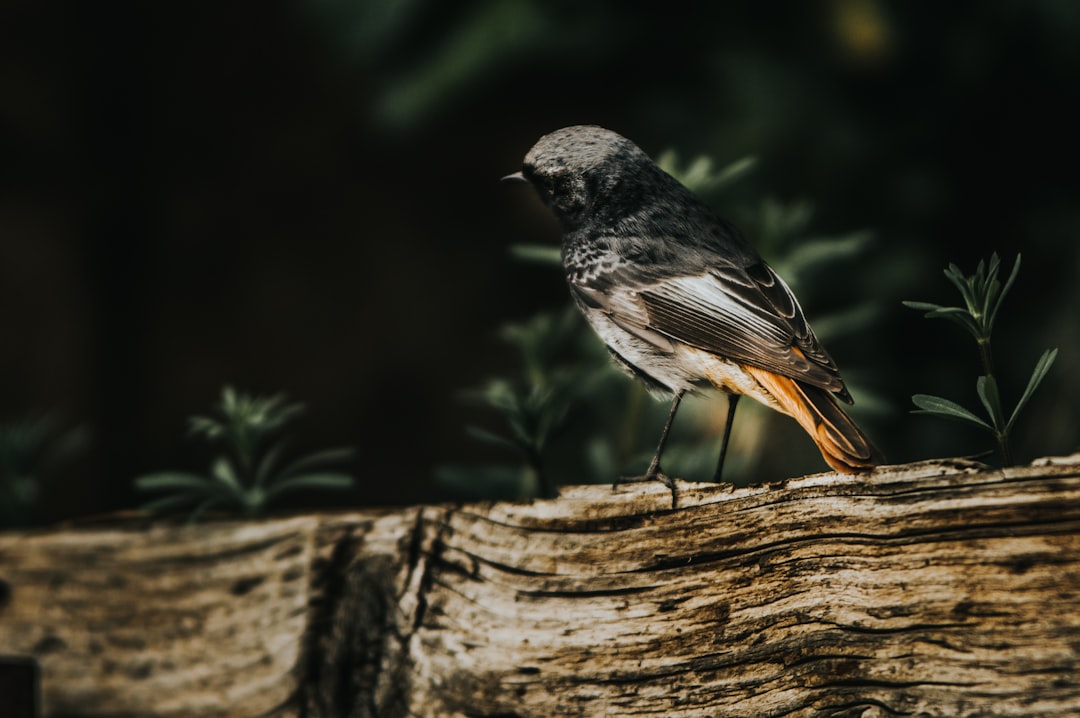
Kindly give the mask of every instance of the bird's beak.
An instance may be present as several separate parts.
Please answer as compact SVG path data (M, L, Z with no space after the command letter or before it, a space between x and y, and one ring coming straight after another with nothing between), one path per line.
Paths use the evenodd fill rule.
M502 177L500 181L504 183L529 183L529 180L525 178L522 172L520 171Z

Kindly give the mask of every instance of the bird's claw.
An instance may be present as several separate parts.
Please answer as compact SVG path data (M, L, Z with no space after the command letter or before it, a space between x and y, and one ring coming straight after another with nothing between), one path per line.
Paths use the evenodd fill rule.
M620 484L632 483L636 483L655 480L668 487L671 492L672 498L672 509L677 508L677 504L678 492L676 483L674 479L665 474L658 469L651 469L643 475L635 476L625 476L617 477L612 485L614 491Z

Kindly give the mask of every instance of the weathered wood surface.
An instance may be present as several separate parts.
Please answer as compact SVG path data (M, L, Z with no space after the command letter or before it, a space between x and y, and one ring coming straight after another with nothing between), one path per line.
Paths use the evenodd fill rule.
M864 479L826 473L748 489L682 483L681 508L672 511L667 488L657 485L570 487L555 501L445 506L184 526L136 521L0 536L0 654L33 655L41 661L45 710L50 715L273 716L495 716L1080 715L1080 455L1002 471L955 460L885 468Z

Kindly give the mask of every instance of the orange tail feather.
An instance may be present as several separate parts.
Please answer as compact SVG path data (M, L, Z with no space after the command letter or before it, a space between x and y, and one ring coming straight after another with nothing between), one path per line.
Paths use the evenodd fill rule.
M883 456L841 408L832 395L826 390L750 366L743 366L777 402L781 407L799 423L815 442L829 466L840 473L855 473L864 472L884 462Z

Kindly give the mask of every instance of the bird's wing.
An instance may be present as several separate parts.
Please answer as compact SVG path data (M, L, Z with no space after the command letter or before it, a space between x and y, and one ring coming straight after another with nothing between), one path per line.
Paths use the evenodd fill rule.
M815 337L790 289L770 267L760 262L745 269L731 266L715 268L700 274L665 277L634 283L627 277L609 277L590 286L572 285L580 300L608 314L614 323L667 352L673 340L743 363L811 384L835 393L846 402L850 399L834 362Z

